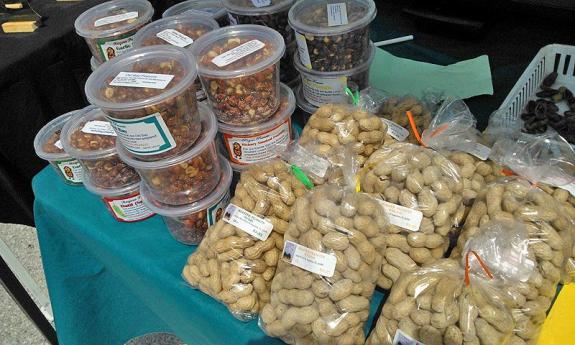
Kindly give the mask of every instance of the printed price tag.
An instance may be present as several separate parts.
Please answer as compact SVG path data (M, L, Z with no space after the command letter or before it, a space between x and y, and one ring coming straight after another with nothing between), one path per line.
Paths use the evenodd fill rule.
M183 48L193 43L193 39L176 30L172 29L166 29L161 31L156 34L157 37L169 43L169 44Z
M327 4L327 12L328 26L332 27L333 26L345 25L348 24L347 11L345 3L336 3L332 4Z
M479 143L469 142L465 142L458 146L458 149L461 151L466 152L475 156L481 160L486 160L489 156L491 150L490 148Z
M328 254L311 249L291 241L285 241L284 248L282 255L283 260L297 267L316 274L327 277L332 277L334 274L337 261L337 258L333 255Z
M266 220L234 204L229 204L224 212L223 217L224 221L238 228L256 238L262 241L266 240L270 234L273 228L273 224Z
M110 136L115 136L117 135L111 124L107 121L94 120L94 121L87 121L81 130L83 133L103 135Z
M321 157L314 154L303 147L299 145L295 145L292 153L289 158L289 163L297 166L304 171L311 173L320 178L324 178L330 166L330 162Z
M303 34L296 32L296 40L298 47L298 52L302 65L310 69L312 68L311 61L307 44L305 36Z
M138 12L136 11L132 11L134 12L129 12L111 16L104 17L99 19L94 22L94 27L99 27L105 25L111 24L127 20L138 18Z
M62 146L61 140L59 140L55 142L54 145L55 146L60 149L63 149L63 144Z
M425 345L425 344L414 339L399 329L397 329L393 340L392 345Z
M389 218L391 224L405 229L414 232L419 231L420 226L423 216L422 211L415 210L402 206L387 202L382 200L378 200L383 207L386 213Z
M236 61L265 47L264 43L258 40L251 40L241 45L215 57L212 61L215 64L219 67L224 67Z
M170 82L174 77L174 75L158 74L151 73L133 72L120 72L110 83L109 85L114 86L136 87L143 88L165 89Z
M382 118L383 121L387 124L388 128L387 134L388 134L393 138L398 141L402 141L406 140L409 135L409 131L403 127L390 120Z
M270 6L271 4L271 0L251 0L252 4L256 7L263 7Z
M108 118L111 124L117 134L120 141L127 150L135 154L146 155L153 155L168 151L176 147L176 143L167 126L159 112L142 118L130 119L118 119Z

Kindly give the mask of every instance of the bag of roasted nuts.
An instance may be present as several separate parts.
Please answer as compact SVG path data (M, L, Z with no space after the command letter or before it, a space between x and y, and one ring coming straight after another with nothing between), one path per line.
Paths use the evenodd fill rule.
M463 218L465 207L463 203L463 184L459 167L441 154L429 149L406 143L394 143L376 151L371 155L359 173L359 183L361 191L376 195L382 200L391 222L390 233L385 239L387 247L382 253L384 257L381 274L377 285L388 290L402 273L412 271L421 265L431 263L443 257L448 248L450 235Z
M449 259L444 259L411 272L403 273L392 289L384 305L380 316L366 343L368 345L414 344L437 345L473 344L482 345L505 345L509 343L515 324L512 314L509 297L501 291L498 284L490 281L488 273L482 272L482 275L469 273L469 269L460 267L457 261ZM484 268L489 273L489 267Z
M365 338L363 327L369 315L370 301L377 279L381 262L380 248L376 248L373 243L384 243L388 222L385 212L377 200L364 193L357 193L352 189L331 184L318 187L296 201L288 229L284 236L285 244L271 288L271 297L260 313L260 326L268 335L280 338L288 344L363 344Z

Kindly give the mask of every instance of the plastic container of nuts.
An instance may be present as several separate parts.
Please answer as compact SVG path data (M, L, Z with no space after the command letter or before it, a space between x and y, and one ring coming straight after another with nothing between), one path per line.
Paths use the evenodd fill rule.
M279 107L280 94L279 61L285 51L285 45L282 36L275 30L257 25L238 25L218 29L199 38L191 48L198 61L198 72L209 103L219 121L234 125L250 125L262 122L273 115Z
M291 116L295 109L295 97L292 91L285 85L281 83L280 98L280 106L274 115L264 122L255 125L247 126L236 126L223 123L218 124L219 130L223 144L228 154L229 160L235 164L251 164L263 161L277 156L282 146L286 146L289 142L291 137Z
M137 222L151 217L155 214L143 203L140 193L140 181L131 184L120 188L101 188L92 184L89 177L85 175L85 188L90 192L100 197L102 201L112 216L119 222Z
M116 152L116 134L105 115L100 109L94 107L82 114L77 115L65 124L61 133L61 140L64 150L71 156L78 160L83 169L85 178L89 179L88 183L98 188L122 188L137 183L140 179L135 170L121 161Z
M204 198L190 204L175 206L161 203L154 199L146 183L141 184L141 194L145 204L156 213L162 216L167 227L172 236L178 241L188 245L195 245L200 243L207 229L219 220L230 199L230 188L232 180L232 170L228 161L223 157L219 155L219 161L222 171L221 177L216 188Z
M191 147L200 134L201 128L197 105L194 82L197 76L194 58L183 48L167 45L159 49L155 47L145 47L136 49L100 67L88 78L85 88L86 96L91 103L101 108L118 134L118 138L122 145L137 159L151 161L177 155Z
M74 185L82 185L82 168L79 162L74 158L64 151L60 137L62 129L68 121L77 115L86 111L86 109L80 109L66 113L52 120L39 130L34 140L34 146L36 154L41 158L48 161L58 174L67 184ZM92 107L86 108L91 109Z
M220 0L188 0L176 4L167 9L162 15L163 18L184 14L197 14L208 15L218 22L219 26L223 27L228 25L228 16L227 11L223 4Z
M221 0L227 9L229 18L230 25L247 24L252 24L265 26L273 29L279 32L284 38L286 45L294 41L294 34L288 23L288 14L289 10L293 4L295 0Z
M151 197L160 202L171 205L180 205L192 203L205 197L214 189L220 180L221 172L220 164L218 162L215 140L217 129L217 123L215 117L207 105L200 103L199 107L202 130L200 137L194 146L176 156L156 161L143 161L133 157L121 144L116 146L121 159L136 169L149 188Z
M368 60L370 55L369 25L376 15L376 6L372 0L343 0L335 2L327 0L301 0L292 7L289 13L289 24L294 29L300 57L302 63L306 68L321 71L341 71L353 69Z
M114 0L100 4L89 9L80 15L74 23L77 34L84 37L93 56L101 63L123 54L132 48L133 37L137 31L151 20L154 10L151 4L145 0Z
M294 63L295 67L300 73L302 84L302 89L303 95L308 102L313 105L318 107L327 104L347 103L347 96L344 89L348 86L351 90L358 91L365 89L369 86L369 71L371 63L375 54L375 48L372 43L369 47L370 55L368 59L356 67L346 71L324 72L307 69L301 62L298 52L294 58Z

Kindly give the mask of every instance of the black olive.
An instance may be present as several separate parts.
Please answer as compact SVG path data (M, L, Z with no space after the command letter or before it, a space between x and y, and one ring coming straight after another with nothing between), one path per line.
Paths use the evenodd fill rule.
M545 77L541 84L547 87L548 87L552 86L555 82L558 76L557 72L554 71Z
M546 98L554 96L559 93L559 91L555 89L548 89L537 92L536 95L537 97Z

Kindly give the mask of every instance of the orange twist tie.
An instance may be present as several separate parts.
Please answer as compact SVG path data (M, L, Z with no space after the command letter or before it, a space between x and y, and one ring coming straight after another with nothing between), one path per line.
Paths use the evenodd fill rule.
M406 111L406 114L408 118L410 125L411 128L414 135L417 140L423 147L427 147L422 140L420 135L417 129L413 115L411 111Z
M470 254L474 255L478 261L481 267L486 274L489 279L493 279L493 275L492 274L487 266L475 251L470 251L466 254L465 275L465 282L466 286L470 286L470 280L469 273L470 269L469 260Z

